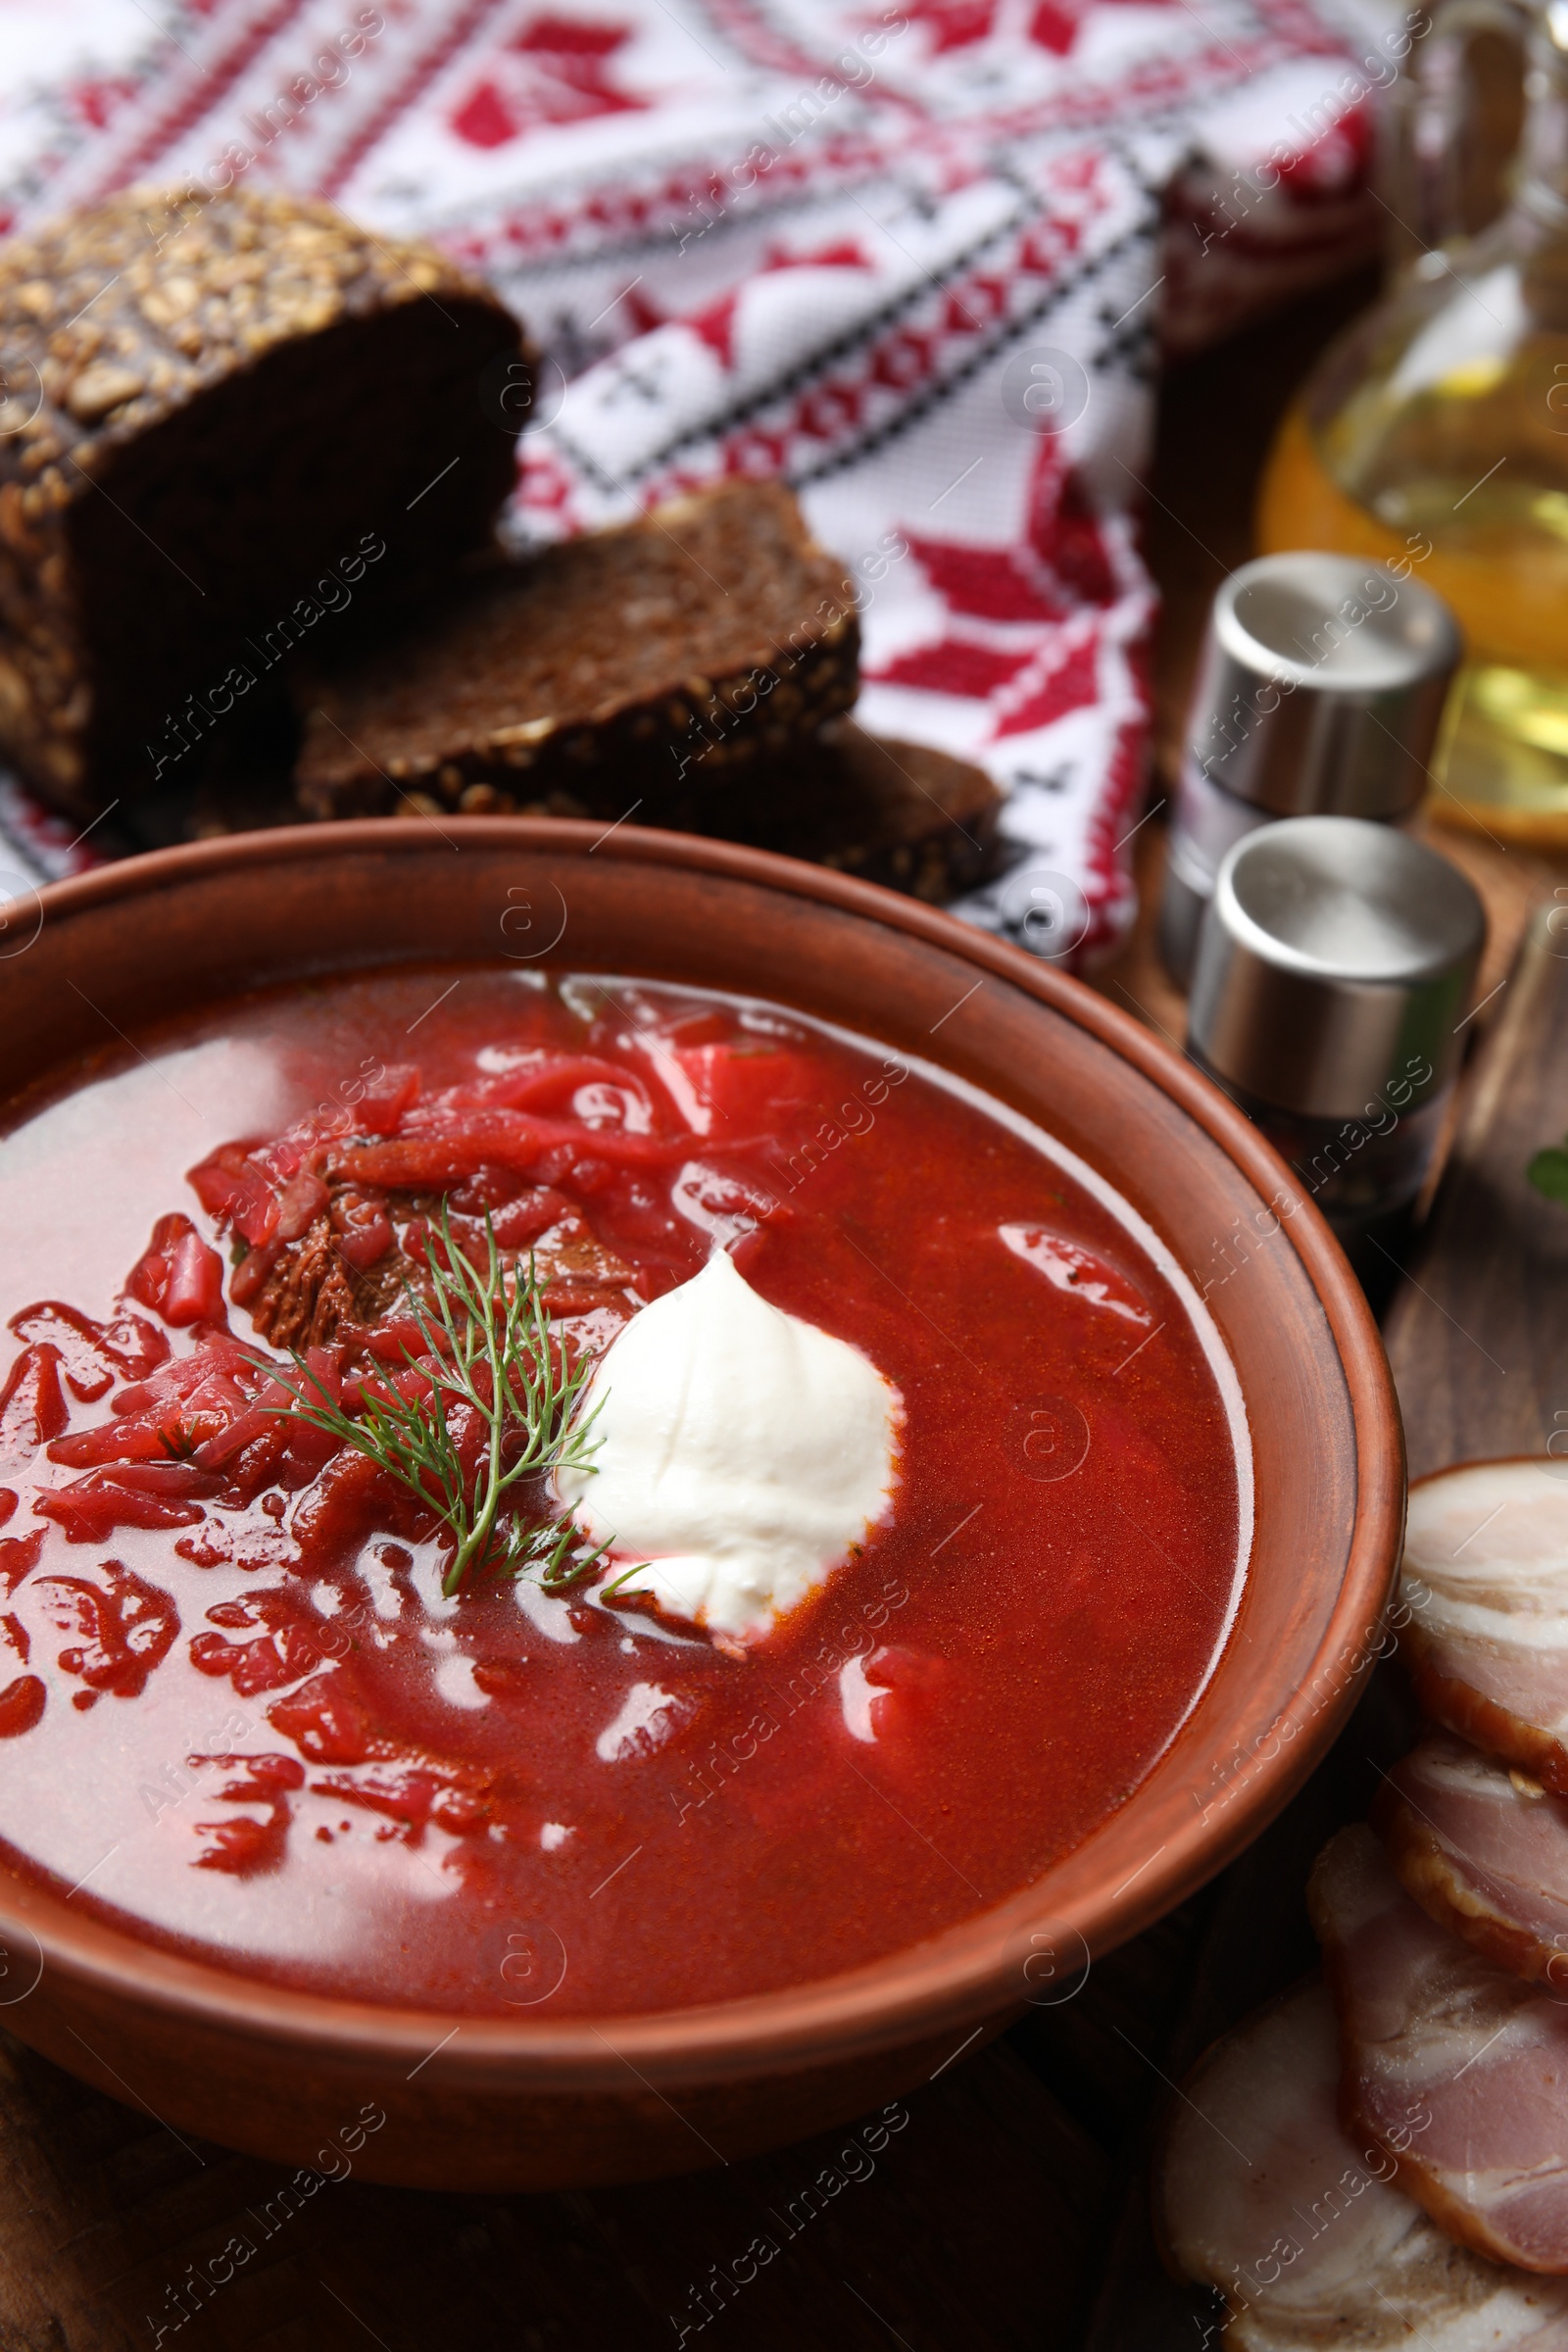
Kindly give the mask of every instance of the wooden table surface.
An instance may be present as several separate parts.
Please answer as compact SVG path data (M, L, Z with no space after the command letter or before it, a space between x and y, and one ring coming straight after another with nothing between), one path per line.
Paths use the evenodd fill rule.
M1396 1679L1381 1669L1332 1756L1272 1829L1199 1898L1093 1969L1084 1987L910 2094L874 2167L839 2161L851 2132L654 2186L538 2197L436 2195L335 2180L269 2233L263 2221L284 2169L176 2137L127 2090L123 2105L103 2098L0 2034L0 2352L112 2352L177 2342L181 2352L341 2352L576 2348L623 2352L710 2341L751 2351L1170 2352L1194 2345L1200 2302L1165 2279L1152 2251L1143 2182L1165 2085L1209 2038L1313 1961L1302 1891L1311 1856L1335 1825L1363 1811L1378 1771L1407 1740L1409 1717ZM1480 839L1442 835L1486 893L1494 931L1483 992L1505 982L1475 1029L1486 1035L1426 1250L1393 1306L1388 1328L1417 1471L1466 1454L1538 1448L1568 1422L1568 1318L1561 1313L1568 1214L1529 1193L1521 1173L1529 1152L1568 1127L1568 960L1549 938L1507 978L1529 908L1552 891L1554 868ZM1167 603L1156 656L1160 793L1169 779L1197 644L1214 584L1249 553L1250 488L1276 414L1335 324L1368 298L1367 280L1332 292L1187 368L1165 386L1150 511L1149 551ZM1155 966L1148 934L1163 843L1157 817L1140 842L1146 907L1137 935L1096 984L1180 1042L1182 1003ZM755 2281L720 2307L704 2283L827 2169L842 2186ZM189 2281L239 2231L257 2252L205 2300Z

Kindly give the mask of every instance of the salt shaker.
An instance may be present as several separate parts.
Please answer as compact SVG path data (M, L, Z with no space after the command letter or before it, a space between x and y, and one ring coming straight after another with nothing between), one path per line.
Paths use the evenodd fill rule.
M1459 630L1444 601L1414 578L1365 558L1298 550L1262 558L1234 572L1216 593L1195 694L1174 817L1159 930L1160 955L1179 985L1188 985L1200 922L1222 858L1236 841L1278 818L1328 812L1396 823L1413 813L1422 797L1446 692L1463 648Z
M1463 1048L1463 1028L1486 933L1485 909L1469 880L1438 853L1393 827L1362 819L1313 816L1285 820L1249 834L1224 857L1202 924L1190 1005L1187 1052L1251 1118L1290 1165L1303 1195L1321 1207L1363 1278L1381 1273L1426 1177Z

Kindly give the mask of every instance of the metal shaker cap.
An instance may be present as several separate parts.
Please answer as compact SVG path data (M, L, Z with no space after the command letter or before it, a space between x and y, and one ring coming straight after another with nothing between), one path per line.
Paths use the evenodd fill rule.
M1266 826L1247 836L1225 857L1204 920L1190 1005L1188 1048L1229 1087L1299 1116L1348 1120L1365 1115L1392 1083L1410 1106L1440 1091L1453 1074L1462 1046L1455 1031L1465 1012L1486 935L1486 914L1474 887L1452 864L1423 844L1386 825L1354 818L1311 816Z
M1430 589L1367 558L1298 550L1264 557L1240 567L1216 593L1189 724L1188 759L1231 795L1281 817L1319 812L1399 818L1419 802L1449 681L1462 653L1461 634L1446 605Z

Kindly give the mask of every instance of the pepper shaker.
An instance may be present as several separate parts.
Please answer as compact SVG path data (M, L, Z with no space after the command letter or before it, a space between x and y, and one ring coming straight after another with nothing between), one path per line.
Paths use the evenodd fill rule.
M1383 1274L1426 1177L1463 1048L1463 1026L1486 935L1486 916L1476 889L1446 858L1396 828L1363 819L1315 816L1281 821L1247 835L1224 858L1202 924L1190 1005L1187 1054L1253 1119L1329 1220L1363 1280Z
M1418 581L1365 558L1298 550L1258 559L1233 573L1216 593L1199 674L1170 840L1158 936L1162 958L1179 986L1189 985L1200 927L1220 862L1235 841L1276 819L1313 813L1345 814L1397 824L1419 806L1449 682L1463 649L1459 630L1444 601Z

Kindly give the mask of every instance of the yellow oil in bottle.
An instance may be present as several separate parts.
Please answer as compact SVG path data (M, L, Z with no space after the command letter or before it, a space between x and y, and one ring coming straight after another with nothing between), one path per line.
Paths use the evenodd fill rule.
M1568 342L1555 355L1538 350L1521 375L1534 397L1520 401L1517 380L1506 388L1501 406L1527 410L1503 432L1504 416L1473 414L1478 395L1467 387L1452 402L1465 407L1449 428L1421 436L1435 444L1426 462L1379 491L1375 508L1348 495L1330 471L1302 402L1293 408L1281 431L1260 492L1257 528L1262 552L1315 546L1360 554L1410 571L1447 600L1465 630L1468 658L1455 683L1433 762L1434 815L1477 823L1505 838L1568 845L1568 416L1546 406L1554 384L1568 413Z
M1558 0L1535 21L1524 135L1509 208L1479 234L1427 254L1399 275L1388 297L1330 349L1281 428L1261 485L1257 532L1263 552L1311 547L1364 554L1411 573L1447 600L1465 631L1467 658L1453 685L1433 765L1432 814L1474 823L1499 836L1568 847L1568 0Z

